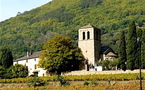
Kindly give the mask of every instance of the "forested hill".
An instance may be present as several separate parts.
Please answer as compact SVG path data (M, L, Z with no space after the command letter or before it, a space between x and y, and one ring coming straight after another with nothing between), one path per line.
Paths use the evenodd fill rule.
M72 39L77 40L77 33L79 28L88 24L91 24L101 29L102 33L102 41L103 45L108 45L114 47L116 46L116 42L118 39L118 34L119 30L127 30L128 23L131 19L136 21L136 25L139 25L140 27L144 26L143 23L145 23L145 0L54 0L42 6L29 11L26 11L22 13L18 13L16 17L13 17L0 23L0 48L4 47L2 46L10 47L12 51L15 58L21 57L22 56L26 54L26 51L31 51L29 50L37 51L41 50L41 48L45 41L51 38L52 36L60 34L71 37Z

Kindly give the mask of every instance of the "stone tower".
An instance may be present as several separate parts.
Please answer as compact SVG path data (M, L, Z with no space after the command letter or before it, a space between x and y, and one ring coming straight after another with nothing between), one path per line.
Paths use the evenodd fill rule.
M91 25L86 25L88 26L81 27L78 32L79 32L79 36L77 37L79 37L78 44L79 48L81 49L84 56L87 61L88 59L88 64L90 64L94 66L97 66L97 63L95 63L99 60L100 56L101 42L101 34L100 29L97 28Z

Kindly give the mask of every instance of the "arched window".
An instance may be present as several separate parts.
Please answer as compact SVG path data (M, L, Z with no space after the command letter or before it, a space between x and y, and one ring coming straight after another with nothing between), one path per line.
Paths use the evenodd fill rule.
M83 41L85 38L85 32L83 32Z
M90 32L88 30L87 35L87 39L90 39Z

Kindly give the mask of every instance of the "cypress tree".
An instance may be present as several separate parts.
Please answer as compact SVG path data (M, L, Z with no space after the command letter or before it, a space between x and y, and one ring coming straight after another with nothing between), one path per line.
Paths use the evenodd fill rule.
M133 21L132 20L129 24L128 36L127 45L127 69L132 70L134 70L136 65L135 65L137 54L136 56L137 43L136 30L135 22Z
M4 68L9 68L12 64L13 66L13 58L12 53L8 48L4 48L0 51L2 51L1 58L1 63Z
M136 48L137 51L136 56L137 54L135 64L135 69L139 69L139 63L140 65L139 61L141 58L141 44L142 32L142 28L141 30L140 28L136 30L137 38L138 38L137 43L137 50Z
M141 65L144 70L145 68L145 29L144 29L142 35L142 37L141 42L142 42L141 47L141 63L142 61Z
M120 37L119 40L118 50L119 58L119 64L121 69L125 71L126 69L126 63L125 62L127 61L126 54L126 43L125 38L124 31L121 31Z

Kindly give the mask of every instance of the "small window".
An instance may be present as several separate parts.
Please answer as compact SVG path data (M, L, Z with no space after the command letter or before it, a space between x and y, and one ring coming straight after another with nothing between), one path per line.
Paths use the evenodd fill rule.
M87 39L90 39L90 32L88 30L87 35Z
M26 63L28 63L28 59L27 58Z
M83 41L85 38L85 32L83 32Z

